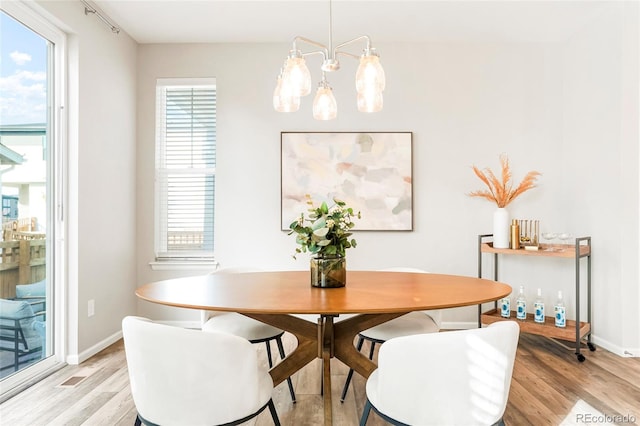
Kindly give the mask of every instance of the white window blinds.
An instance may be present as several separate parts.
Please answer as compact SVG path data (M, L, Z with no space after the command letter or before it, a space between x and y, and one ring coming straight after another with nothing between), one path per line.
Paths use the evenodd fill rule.
M216 79L158 79L156 91L156 194L155 243L156 259L213 259L214 241L214 213L216 146Z

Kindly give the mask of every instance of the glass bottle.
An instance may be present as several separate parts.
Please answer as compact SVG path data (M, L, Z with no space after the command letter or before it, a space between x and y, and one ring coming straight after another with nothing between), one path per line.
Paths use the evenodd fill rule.
M516 318L519 320L526 320L526 300L524 290L524 286L520 286L519 294L516 300Z
M510 318L510 312L511 314L510 305L510 298L511 297L507 296L500 300L501 317L506 318Z
M558 299L555 305L555 326L562 328L566 327L566 309L565 305L563 301L562 292L558 290Z
M544 301L542 297L541 288L537 288L537 297L534 303L534 322L539 323L545 324L545 310Z

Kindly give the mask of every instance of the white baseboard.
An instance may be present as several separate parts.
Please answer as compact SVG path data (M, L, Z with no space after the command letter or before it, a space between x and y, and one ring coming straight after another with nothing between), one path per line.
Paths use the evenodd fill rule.
M66 362L69 364L76 365L81 363L85 361L94 355L116 342L122 338L122 331L120 330L107 338L101 341L84 351L79 354L74 355L70 355L66 357Z
M69 364L76 365L85 361L119 340L122 338L122 331L120 330L107 338L99 342L81 353L77 355L71 355L67 356L66 361ZM157 321L160 323L179 327L200 329L200 321Z
M67 356L66 361L69 364L77 365L85 361L122 338L122 332L120 329L119 331L110 336L77 355L71 355ZM200 329L200 321L157 321L161 323L178 327Z
M619 356L624 357L640 357L640 348L623 348L597 336L593 335L591 340L594 344L603 348Z

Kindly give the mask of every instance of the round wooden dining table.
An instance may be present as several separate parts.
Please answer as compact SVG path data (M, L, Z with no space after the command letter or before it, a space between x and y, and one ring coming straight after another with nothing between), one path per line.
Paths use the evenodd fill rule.
M323 392L325 425L332 425L330 359L335 357L366 378L377 368L375 363L355 349L354 340L359 332L413 311L451 308L475 305L495 301L510 294L512 289L509 285L485 279L463 276L429 273L367 271L347 271L347 286L340 288L311 288L309 271L273 271L217 274L173 279L148 283L138 288L135 293L139 298L154 303L183 308L236 312L289 332L297 338L299 344L283 361L269 371L276 386L316 358L323 359ZM294 316L296 314L315 314L318 319L316 323ZM354 314L343 320L335 321L340 315Z

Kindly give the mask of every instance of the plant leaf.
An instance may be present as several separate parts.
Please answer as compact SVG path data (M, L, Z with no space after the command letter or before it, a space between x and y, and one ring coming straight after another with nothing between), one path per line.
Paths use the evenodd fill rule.
M326 222L325 218L321 217L312 223L311 228L311 230L315 232L318 229L326 227Z
M316 236L320 237L324 237L328 234L329 230L328 228L324 227L325 228L320 228L313 231L313 234Z

